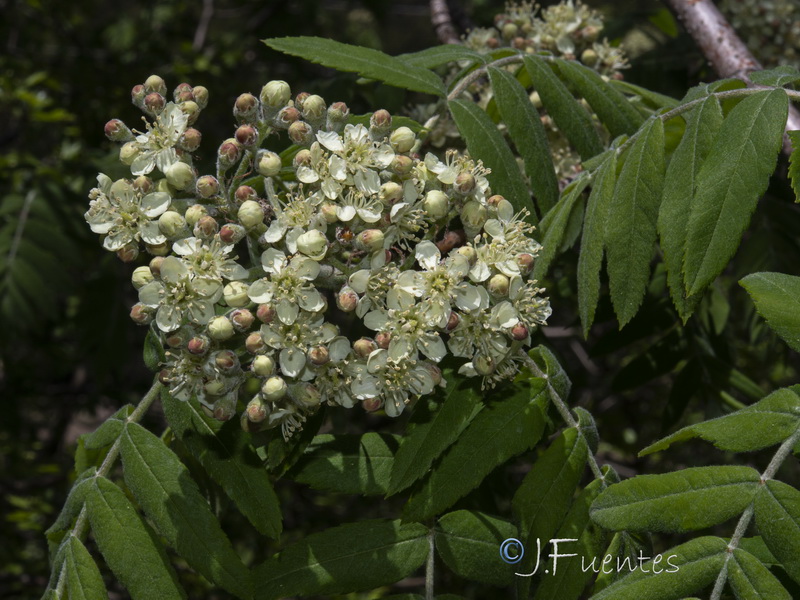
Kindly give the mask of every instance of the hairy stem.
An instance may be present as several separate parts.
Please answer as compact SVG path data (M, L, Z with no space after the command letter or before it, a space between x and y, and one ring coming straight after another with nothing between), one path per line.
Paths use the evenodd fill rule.
M434 526L431 526L428 535L429 550L426 565L425 588L425 596L426 600L434 600L434 580L435 574L434 570L435 564L435 557L434 553L435 547Z

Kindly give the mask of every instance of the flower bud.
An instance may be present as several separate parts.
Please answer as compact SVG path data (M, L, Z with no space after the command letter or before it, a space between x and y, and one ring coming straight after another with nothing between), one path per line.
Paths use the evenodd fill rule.
M204 175L197 180L196 187L197 192L202 198L207 199L219 193L220 188L218 180L214 177L210 175Z
M257 168L260 175L267 177L273 177L279 174L282 167L282 163L279 155L270 151L261 153L258 161Z
M274 360L269 355L259 355L254 358L251 365L252 372L262 377L267 377L273 374L275 366Z
M521 274L526 275L530 273L533 269L534 263L534 256L528 253L524 253L517 255L516 259L518 266L519 264Z
M372 352L378 348L378 347L374 340L366 337L363 337L353 343L353 350L355 355L360 358L367 358Z
M218 157L222 166L228 168L240 160L242 155L242 146L235 138L229 138L222 143L218 151Z
M360 232L356 239L357 246L365 250L372 252L382 249L384 241L384 235L382 231L378 229L370 229Z
M159 230L168 238L172 240L181 237L185 237L188 232L186 221L182 215L174 211L166 211L159 217L158 222Z
M344 286L337 295L336 301L338 308L344 312L352 312L357 306L359 298L357 293L351 288L347 286Z
M236 141L246 148L254 147L258 141L258 131L253 125L243 125L238 127L235 133L235 137Z
M239 368L239 361L235 353L232 350L226 349L220 351L215 354L214 359L215 365L224 372L229 374Z
M251 311L247 309L236 309L230 313L229 318L232 323L235 330L241 332L249 330L254 322L255 318Z
M139 254L139 248L137 244L133 243L129 243L117 251L116 253L118 257L121 261L125 263L129 263L134 261L138 258Z
M209 350L210 343L207 337L203 336L195 336L188 341L187 346L187 350L192 354L200 356L205 354Z
M503 297L507 296L509 288L509 281L508 277L502 274L497 274L491 277L487 285L488 292L496 297Z
M160 272L162 263L163 263L165 257L157 256L150 261L149 266L152 273L155 278L160 278L161 273Z
M165 98L160 94L154 92L146 95L144 101L144 107L146 111L154 115L158 115L164 110L166 103Z
M391 130L392 120L390 113L384 109L380 109L375 111L370 118L370 133L374 140L385 137L389 132Z
M441 369L436 365L432 363L428 362L423 362L422 365L429 373L433 381L434 385L440 385L443 378Z
M252 229L263 223L264 217L264 212L260 204L255 201L249 200L242 203L238 210L237 216L240 223L247 229Z
M409 173L413 167L413 162L411 158L407 156L403 155L398 155L394 157L390 166L391 171L398 175L405 175Z
M468 228L478 230L484 225L487 219L487 209L477 201L472 200L465 203L461 213L461 219L463 224Z
M194 101L202 111L206 107L208 103L209 93L206 87L202 86L194 86L192 89L192 94L194 97Z
M303 102L300 108L303 118L311 122L321 122L325 117L327 108L324 99L317 95L309 95Z
M380 409L382 405L382 401L380 397L373 398L367 398L362 401L362 406L366 412L374 412Z
M502 26L501 33L502 37L506 40L510 40L517 36L518 30L517 25L511 22L509 22Z
M140 325L146 325L151 323L154 317L154 310L141 303L133 305L130 312L130 318L136 323Z
M261 423L266 419L269 413L267 407L261 399L257 397L255 397L247 404L245 412L248 420L254 423Z
M449 315L447 324L446 329L448 332L454 330L458 325L460 321L460 318L457 312L451 311L450 315Z
M254 434L262 430L264 422L260 423L254 423L249 420L247 416L247 412L245 411L240 414L240 424L241 428L245 433Z
M297 248L299 252L317 261L323 259L328 247L328 242L325 234L315 229L302 234L297 239Z
M165 256L169 253L170 249L170 245L168 242L164 242L160 244L145 244L146 250L151 254L155 256ZM138 248L137 250L137 256L138 254Z
M387 332L379 332L375 337L375 341L378 347L382 349L388 349L389 345L391 341L391 334Z
M275 80L267 83L262 89L260 95L261 102L270 107L282 107L288 102L291 96L291 91L289 86L285 81Z
M473 366L478 374L483 376L487 376L493 373L496 367L496 361L490 357L480 354L476 354L473 358Z
M460 255L467 259L468 263L472 266L476 263L477 259L477 253L473 246L462 246L455 251Z
M222 227L219 232L221 241L225 244L229 245L236 244L244 238L246 234L244 227L238 224L229 223Z
M120 147L119 156L119 160L124 164L130 166L139 154L141 152L135 142L127 142Z
M300 113L295 107L285 107L279 111L274 120L274 124L277 128L288 129L292 123L299 121L302 118Z
M153 181L148 177L143 175L133 179L132 186L135 190L143 195L150 193L153 189Z
M232 307L243 307L249 304L250 300L247 293L248 287L246 283L239 281L231 281L223 288L223 297L226 304Z
M225 388L225 384L223 380L219 379L214 379L205 383L204 388L207 394L214 396L224 393ZM216 417L216 407L214 411L215 419Z
M256 317L263 323L271 323L274 319L276 313L274 308L268 304L261 304L257 306Z
M529 330L523 323L519 323L511 329L511 336L514 340L518 341L522 341L527 339L529 335Z
M310 151L307 149L303 149L298 151L293 160L293 165L295 169L301 166L310 166L313 160Z
M235 102L233 112L233 114L237 121L243 123L250 123L255 122L258 114L258 99L250 93L244 93L239 96Z
M253 354L257 354L263 351L266 347L261 335L259 332L253 332L247 336L245 342L245 346L248 352Z
M194 227L196 225L200 218L207 215L207 208L199 204L195 204L187 208L184 217L187 223L190 227Z
M179 329L174 331L167 334L165 340L167 345L171 348L179 348L185 345L187 336L185 330Z
M344 102L336 102L329 107L327 113L327 129L339 132L344 126L350 113L349 109Z
M400 127L392 132L389 139L391 145L395 152L402 153L410 152L416 142L416 136L410 128L406 127Z
M167 89L166 84L160 76L156 75L151 75L145 80L144 85L144 90L146 94L153 93L157 93L163 96L167 95Z
M262 395L269 401L278 401L286 395L288 388L284 378L277 376L272 376L263 383L261 390Z
M132 278L132 283L136 290L141 288L145 285L153 281L154 277L152 272L148 266L140 266L133 271Z
M330 224L334 223L338 221L337 210L337 206L329 202L323 202L320 207L320 212L326 222Z
M173 98L175 102L180 102L179 98L186 93L192 93L192 86L187 83L181 83L173 90ZM193 95L192 98L188 98L193 100Z
M236 201L241 204L249 200L254 201L258 199L258 195L255 189L250 186L242 185L237 188L234 194Z
M128 127L121 121L117 119L112 119L105 124L104 131L105 135L109 140L117 142L124 142L133 140L133 135Z
M596 52L590 48L586 48L581 55L580 59L582 63L590 67L594 67L597 63L599 58Z
M288 131L288 135L293 143L306 146L311 144L314 139L314 133L311 125L304 121L296 121L290 125Z
M307 409L312 409L318 406L321 400L321 395L318 389L310 383L305 382L294 386L292 392L292 397L296 404L301 408Z
M379 199L387 206L391 206L403 199L404 194L402 186L395 182L387 182L382 185L379 192Z
M210 320L207 326L209 336L214 340L219 341L225 341L231 338L235 334L233 325L227 317L223 316L217 316Z
M143 108L144 104L144 97L147 96L143 85L137 85L132 88L131 93L131 99L133 104L139 108Z
M217 233L218 229L218 223L214 218L208 215L200 217L194 227L193 232L195 236L205 239L209 239Z
M197 120L201 111L200 107L196 102L192 101L186 101L179 104L179 106L182 112L187 115L187 121L189 125L193 125Z
M165 173L168 183L178 190L183 190L187 189L195 183L195 175L191 166L183 162L176 162L166 168L166 172Z
M470 172L462 172L457 175L454 184L454 189L459 193L465 195L469 194L475 189L476 183L475 177Z
M188 152L194 152L199 148L202 139L202 135L200 131L194 128L189 128L185 130L177 144L179 148Z
M429 216L436 220L440 220L447 216L449 211L450 203L448 196L443 192L436 190L431 190L426 195L423 203L423 207Z
M329 351L324 345L319 345L314 347L309 350L307 355L309 360L312 364L316 366L320 366L326 364L330 359Z

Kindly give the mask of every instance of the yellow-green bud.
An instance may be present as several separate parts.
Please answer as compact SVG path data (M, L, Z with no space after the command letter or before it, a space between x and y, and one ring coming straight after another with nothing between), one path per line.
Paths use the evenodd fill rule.
M502 27L501 34L504 40L509 40L517 36L518 28L516 24L508 22Z
M183 162L175 162L167 168L165 173L167 181L174 187L179 190L185 190L194 184L195 180L195 175L191 166Z
M297 249L303 254L315 260L321 260L324 256L328 247L328 242L325 235L317 230L313 229L297 237Z
M155 256L165 256L169 253L170 249L170 245L168 242L164 242L160 244L145 244L146 250L151 254ZM137 250L137 256L138 254L138 248ZM122 253L122 250L118 251Z
M243 307L249 304L250 300L247 293L248 287L246 283L239 281L232 281L225 286L223 290L223 298L228 306L239 308Z
M289 100L291 96L291 90L289 86L285 81L278 80L274 80L267 83L262 89L260 95L261 102L270 107L276 108L284 106Z
M252 372L262 377L267 377L273 374L275 366L274 360L269 355L259 355L254 358L251 365Z
M265 350L266 345L262 337L259 332L253 332L247 336L245 342L245 346L248 352L253 354L257 354Z
M480 354L476 354L472 362L476 372L480 375L487 376L493 373L496 367L496 361L490 357Z
M207 88L203 86L194 86L192 89L192 95L194 96L194 100L202 111L206 107L208 103L209 93Z
M217 316L210 320L207 327L209 336L214 340L219 341L225 341L231 338L235 333L233 325L227 317L223 316Z
M196 190L201 197L207 199L219 193L220 188L218 180L214 177L210 175L206 175L198 178L196 185Z
M319 122L326 117L327 106L324 99L317 95L309 95L304 101L302 105L301 111L304 118L312 122Z
M423 206L425 210L433 219L438 220L447 216L450 204L448 196L443 192L436 190L431 190L426 194Z
M162 96L167 94L167 87L165 81L160 76L153 74L146 79L144 83L144 90L146 94L153 93L157 93L162 95Z
M461 214L462 221L466 227L473 229L480 229L485 223L487 219L487 211L485 207L478 202L473 200L466 203L463 208Z
M379 192L379 198L385 205L390 206L396 203L402 199L404 194L402 186L395 182L387 182L382 185Z
M270 401L278 401L286 395L288 388L284 379L278 376L273 376L266 380L262 386L261 392L266 399Z
M119 156L119 160L124 164L130 166L139 154L139 150L137 146L136 142L127 142L120 147Z
M213 396L222 394L225 389L225 381L218 379L214 379L206 383L204 387L206 393ZM215 414L216 416L216 409Z
M592 49L588 47L581 55L581 62L587 66L592 67L596 65L599 57L596 52Z
M454 184L455 190L462 194L468 194L474 190L476 185L475 177L470 172L462 172L457 175Z
M259 174L266 177L273 177L279 174L282 166L281 160L278 154L270 151L266 151L261 154L257 166Z
M358 234L357 239L357 245L362 249L373 252L383 248L384 239L384 235L382 231L377 229L368 229Z
M216 220L212 217L208 215L203 215L198 220L193 229L194 235L201 238L206 239L210 238L219 231L219 226Z
M267 407L260 398L256 397L251 400L247 405L245 413L249 421L255 423L261 423L266 419L269 413Z
M179 104L181 111L186 114L188 118L187 120L189 125L191 125L195 123L200 114L201 110L199 106L196 102L192 101L186 101Z
M416 137L412 130L407 127L400 127L391 133L390 138L390 144L395 151L399 153L406 153L412 149L416 141Z
M372 352L378 348L377 344L370 338L363 337L353 343L353 351L356 356L362 358L367 358Z
M409 173L413 167L413 162L410 157L403 155L396 155L392 161L390 168L393 172L399 175L405 175Z
M336 205L329 202L324 202L320 207L320 211L323 217L327 223L334 223L338 221L338 218L336 210Z
M185 234L188 233L186 221L182 215L174 211L166 211L158 218L158 225L161 232L169 239L176 239L180 237L185 237Z
M488 291L495 297L503 297L507 296L509 288L509 281L508 277L502 274L496 274L490 278L487 287Z
M455 251L460 255L467 259L471 267L476 263L477 259L477 253L473 246L461 246Z
M264 212L260 204L257 201L247 200L240 206L237 214L239 222L247 229L251 229L263 223L264 217Z
M184 217L187 223L190 227L194 227L200 218L207 215L207 209L203 206L199 204L195 204L187 208Z
M151 270L148 266L140 266L133 271L132 278L132 285L138 290L155 279Z
M292 122L288 129L288 135L293 143L306 146L311 144L314 139L314 134L313 129L310 124L304 121L298 121Z

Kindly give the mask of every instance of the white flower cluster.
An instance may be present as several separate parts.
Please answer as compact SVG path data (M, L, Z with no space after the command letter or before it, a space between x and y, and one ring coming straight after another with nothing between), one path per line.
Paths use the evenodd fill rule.
M161 379L179 399L195 397L219 420L233 417L240 399L248 401L241 420L246 430L278 426L288 438L323 403L399 415L410 402L444 384L439 364L448 355L463 359L459 373L483 378L484 387L516 375L521 348L530 345L530 334L550 316L549 303L529 275L540 246L531 236L532 228L507 200L491 193L483 164L451 150L442 157L415 154L420 142L409 127L392 128L390 114L381 110L371 115L368 126L351 118L343 102L327 106L320 96L301 94L291 100L288 84L274 80L263 87L260 98L245 93L237 99L234 114L241 126L219 147L216 176L197 177L190 156L199 143L199 132L187 127L198 115L206 90L182 84L174 91L175 102L166 102L164 81L155 76L134 89L134 102L153 117L145 133L136 134L115 119L105 127L109 138L122 142L121 157L136 177L113 182L101 173L85 218L105 246L126 261L136 260L142 247L155 257L132 273L140 298L130 314L137 323L150 324L169 348ZM280 156L261 147L268 137L284 129L294 144Z

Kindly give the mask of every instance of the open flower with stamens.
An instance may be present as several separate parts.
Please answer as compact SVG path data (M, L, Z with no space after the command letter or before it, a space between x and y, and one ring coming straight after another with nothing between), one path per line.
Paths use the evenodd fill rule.
M321 365L316 365L309 367L314 375L314 384L321 394L321 401L330 404L337 404L346 408L352 408L357 401L351 389L351 385L355 374L355 359L352 355L350 342L346 337L337 336L328 343L326 347L328 354L328 361Z
M270 276L255 281L248 289L248 295L252 301L261 304L274 301L278 318L285 324L290 325L297 319L300 309L310 312L315 312L323 309L325 305L324 298L311 282L319 275L320 269L319 263L305 256L298 255L289 260L282 251L271 248L262 253L262 267Z
M377 349L368 357L367 364L359 369L351 386L353 394L359 399L380 398L387 415L391 417L399 416L413 396L419 396L431 393L434 388L434 382L430 371L425 367L423 362L406 358L398 360L391 359L387 350Z
M362 319L370 310L385 308L386 304L386 295L393 286L399 275L399 269L395 263L388 263L376 269L362 269L352 274L349 279L350 287L360 295L356 309L356 315Z
M244 267L228 256L233 249L233 246L222 243L218 233L207 243L196 237L185 238L173 244L173 251L182 257L185 263L195 276L215 279L240 280L248 278L248 272Z
M270 194L270 203L274 212L275 216L262 238L267 244L276 244L284 239L287 250L291 253L297 252L296 242L301 235L310 229L325 230L325 222L318 209L319 202L323 199L317 194L307 195L301 189L287 193L284 199L274 194Z
M283 376L308 380L314 378L314 372L306 368L308 350L314 346L330 342L338 333L334 325L326 324L322 317L317 317L310 313L304 312L295 318L290 324L280 320L275 320L261 326L260 333L262 339L270 347L279 351L279 365Z
M369 135L369 130L362 125L347 124L341 136L333 131L317 132L317 139L321 145L331 152L328 162L328 168L332 178L344 185L354 185L361 192L367 194L379 194L381 184L379 172L390 165L394 156L394 152L389 144L373 142Z
M372 224L379 221L382 215L383 205L378 196L373 194L366 194L360 191L354 190L350 190L344 195L340 197L336 209L336 215L339 220L343 222L351 222L356 216L366 223Z
M169 102L164 109L157 117L153 124L147 123L147 132L137 136L134 143L139 152L131 165L131 172L135 175L145 175L151 173L155 167L165 174L167 168L179 160L175 147L186 130L188 123L188 115L176 104Z

